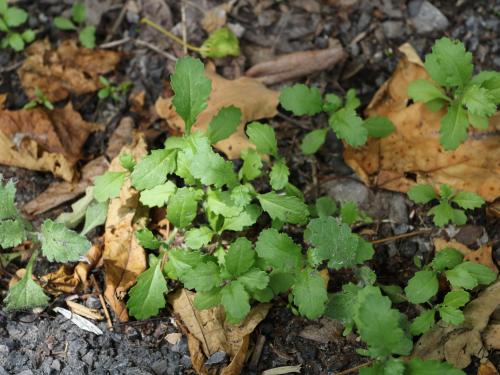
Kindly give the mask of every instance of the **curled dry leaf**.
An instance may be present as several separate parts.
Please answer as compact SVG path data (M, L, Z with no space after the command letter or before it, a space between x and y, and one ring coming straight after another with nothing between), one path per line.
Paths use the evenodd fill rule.
M348 56L338 40L334 39L331 43L330 47L326 49L307 51L295 52L288 54L282 55L273 60L257 64L250 68L245 74L247 77L251 77L266 84L274 84L313 74L319 72L330 69L335 65L344 60Z
M477 375L499 375L499 373L498 371L492 363L488 360L484 363L481 363L477 371Z
M465 320L463 324L455 326L446 324L441 321L437 323L435 327L423 335L418 341L411 356L426 359L446 360L457 368L466 368L471 362L471 356L483 358L487 353L481 336L488 331L488 324L492 315L500 306L500 280L487 288L475 299L468 304L464 309Z
M436 238L433 240L436 252L440 251L446 248L453 248L457 250L464 255L464 260L465 260L481 264L488 267L497 274L499 272L498 268L493 260L492 250L492 246L484 245L476 250L471 250L466 246L455 240L447 241L441 238Z
M49 171L67 181L72 181L75 175L74 166L81 156L81 150L90 133L102 129L100 125L84 121L78 112L77 113L69 102L64 108L59 108L49 111L43 108L36 108L29 110L0 110L0 163L39 171Z
M49 187L35 198L23 206L23 211L29 215L38 215L77 197L85 192L88 187L93 184L95 177L103 174L107 171L109 164L105 157L99 157L87 163L82 169L80 181L76 182L69 182L65 181L61 182L55 182L49 185Z
M131 187L130 179L126 179L122 187L119 197L110 200L105 227L103 261L105 276L105 287L104 296L120 321L128 321L128 314L123 300L128 289L136 282L137 276L146 269L146 258L144 249L140 246L135 235L136 231L145 225L145 216L138 215L139 219L135 218L139 204L139 193ZM132 155L137 161L147 153L147 148L143 136L136 136L132 145L123 147L122 152ZM126 170L120 164L119 155L111 163L109 171L121 172Z
M63 265L56 271L45 275L40 278L41 284L47 292L53 295L68 294L72 294L88 288L88 282L87 278L90 271L96 267L101 259L102 251L102 244L94 244L84 257L85 259L77 264L76 266Z
M370 139L363 148L346 147L344 157L347 163L361 178L366 184L406 193L415 182L414 175L417 183L430 183L436 188L441 184L449 184L455 189L474 192L480 195L487 201L492 201L500 196L500 135L500 114L496 114L490 119L489 128L484 131L471 131L468 140L454 151L445 151L439 143L439 133L440 121L445 113L444 109L438 112L432 112L422 103L411 103L407 94L408 84L417 79L430 79L413 48L407 44L400 49L404 55L392 76L376 93L366 111L367 116L386 116L394 123L396 130L390 136L380 139Z
M267 88L261 83L251 78L243 77L233 80L228 80L215 73L213 65L207 65L206 75L212 82L212 90L207 107L198 117L193 127L193 131L207 130L210 121L222 107L235 106L240 109L242 113L240 126L234 134L228 138L217 143L215 147L226 154L231 159L239 158L241 150L252 147L244 131L244 124L252 121L275 116L277 111L279 92ZM178 131L183 131L184 123L175 111L170 99L159 98L154 106L159 116L167 121L167 125Z
M239 375L245 363L251 334L255 328L266 316L271 306L270 304L260 304L255 306L244 321L238 325L233 325L225 322L225 314L223 308L220 306L205 310L197 310L193 305L195 293L185 289L181 289L169 297L169 301L172 305L175 313L179 315L188 331L188 343L193 366L199 375L213 374L215 370L208 370L204 364L207 358L217 352L226 352L232 361L219 374L224 375Z
M79 95L97 91L100 87L98 76L113 71L122 56L116 51L79 48L74 40L63 41L57 49L53 49L47 39L33 43L25 51L27 57L22 66L17 70L23 87L30 98L34 98L37 86L45 94L50 101L56 102L68 97L70 93Z
M127 116L122 118L110 138L108 144L106 151L106 156L110 159L112 159L119 155L121 150L125 145L130 144L133 140L134 125L134 121L132 117Z
M201 22L202 27L207 33L211 33L216 30L225 25L227 20L227 15L231 10L236 0L232 0L214 7L206 12Z

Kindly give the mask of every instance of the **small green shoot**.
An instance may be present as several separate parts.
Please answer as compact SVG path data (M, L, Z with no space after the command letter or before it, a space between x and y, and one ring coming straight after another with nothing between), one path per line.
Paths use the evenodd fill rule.
M473 209L481 207L486 202L478 195L471 192L457 192L448 185L444 184L440 186L440 191L439 196L430 184L416 184L408 191L408 195L411 200L416 203L426 204L434 200L438 200L438 204L429 210L429 215L432 215L435 225L442 227L451 222L457 225L464 225L467 220L464 210L469 209ZM452 207L457 205L459 208Z
M85 25L86 17L87 19L85 4L77 2L73 4L71 11L71 18L67 18L59 16L54 18L54 25L59 29L67 31L77 31L79 36L79 40L82 45L86 48L93 49L95 46L95 34L96 30L94 26Z
M24 109L30 109L34 108L38 106L42 106L48 109L48 110L52 110L54 109L54 105L53 104L43 92L43 91L36 87L35 90L35 98L25 104Z
M7 0L0 0L0 31L2 34L0 41L0 47L4 49L9 47L18 52L24 50L26 43L30 43L34 41L36 36L34 31L30 28L20 31L15 30L24 24L25 24L28 19L28 14L24 10L14 6L9 6Z
M467 52L463 43L443 37L435 42L431 53L426 55L424 65L432 80L419 79L411 83L408 89L408 95L415 101L425 103L430 110L435 111L445 108L447 113L442 117L440 125L440 142L445 150L456 150L468 137L469 124L475 129L484 130L488 128L488 119L495 113L500 102L500 72L492 71L485 71L473 76L474 67L471 53Z
M121 101L123 97L126 93L133 85L133 83L129 81L126 81L116 85L110 82L107 78L103 76L99 76L99 81L103 87L98 91L98 97L103 100L109 98L110 98L117 103Z

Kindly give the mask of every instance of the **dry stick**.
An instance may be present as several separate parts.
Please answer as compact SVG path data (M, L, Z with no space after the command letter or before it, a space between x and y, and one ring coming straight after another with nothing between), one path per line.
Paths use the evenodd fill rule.
M135 44L139 46L146 47L172 61L177 61L177 57L169 53L164 51L152 44L148 42L138 39L136 41L135 39Z
M111 332L112 331L114 330L111 318L104 299L102 293L102 292L96 280L95 279L94 275L91 275L91 279L98 293L100 302L101 302L107 322L108 328Z
M123 5L118 16L113 24L111 29L105 39L105 42L109 42L116 32L119 26L122 22L125 16L128 6L130 0L127 0Z
M373 244L378 244L392 241L396 240L410 237L417 236L421 234L426 234L432 232L433 228L427 228L429 229L424 229L411 232L388 237L376 240L370 241L372 245Z
M132 41L132 38L128 37L124 37L124 38L109 42L99 45L100 50L101 49L105 49L114 48L121 45L128 43L130 41Z
M344 375L352 373L360 369L361 368L365 367L373 363L373 361L368 361L370 362L367 362L349 369L339 372L338 372L334 375Z
M201 48L197 47L186 42L181 39L172 33L161 26L152 21L147 18L142 18L140 22L146 24L151 27L163 34L172 40L192 51L200 53L203 51Z
M260 334L257 338L257 339L253 354L252 353L251 359L249 363L249 368L252 369L256 369L258 365L262 352L266 338L264 335Z

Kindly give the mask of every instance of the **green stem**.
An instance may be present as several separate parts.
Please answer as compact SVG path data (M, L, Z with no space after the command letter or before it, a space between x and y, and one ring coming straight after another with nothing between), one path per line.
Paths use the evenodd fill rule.
M151 27L168 37L168 38L189 49L195 52L201 53L202 49L198 47L192 45L184 41L172 33L149 19L144 17L145 18L142 18L140 22L146 24Z

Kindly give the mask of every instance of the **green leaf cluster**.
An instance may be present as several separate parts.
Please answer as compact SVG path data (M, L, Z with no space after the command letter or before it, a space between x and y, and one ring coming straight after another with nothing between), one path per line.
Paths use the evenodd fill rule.
M86 8L84 4L79 2L73 4L71 11L71 18L67 18L59 16L55 17L53 21L55 26L59 29L67 31L77 31L79 36L79 40L82 46L86 48L93 49L95 46L95 39L96 27L89 25L84 25L87 17L86 12Z
M428 213L433 217L434 224L442 228L450 222L458 225L464 225L467 220L464 210L479 208L485 203L482 197L472 192L456 191L448 185L444 184L440 186L439 196L430 184L416 184L408 192L409 198L416 203L426 204L437 199L438 204L431 208ZM453 207L458 206L458 208Z
M367 141L369 136L379 138L387 136L393 132L395 128L391 121L384 117L372 117L364 120L357 114L357 110L361 103L357 97L355 90L351 89L346 94L345 100L334 94L328 94L323 97L318 89L314 87L309 87L303 84L296 84L282 90L280 97L280 103L282 107L297 116L302 116L306 115L311 116L319 113L324 112L329 116L329 128L316 129L308 133L304 138L301 145L302 152L307 155L316 153L320 147L324 144L329 129L333 130L337 137L343 140L352 147L359 147L364 145Z
M410 303L417 304L428 303L435 299L439 288L439 278L443 277L450 283L452 290L445 295L443 301L435 305L430 309L422 311L420 315L414 319L410 326L410 332L414 335L419 335L426 332L434 326L436 312L438 312L442 320L450 324L458 325L464 321L464 315L460 309L469 301L471 295L465 290L471 290L479 285L488 285L496 279L495 273L484 265L463 260L463 256L457 249L447 248L438 252L432 261L410 279L404 291L407 299Z
M26 11L17 7L9 5L7 0L0 0L0 32L3 34L0 40L0 48L11 48L17 52L24 50L26 43L30 43L34 41L36 36L34 31L29 28L22 32L14 30L25 24L28 19L28 15Z
M440 124L440 142L445 150L454 150L468 138L469 125L476 129L483 130L488 128L488 119L495 113L500 102L500 72L492 71L485 71L473 76L474 67L471 53L467 52L463 43L443 37L435 42L432 48L432 52L425 56L425 67L432 80L419 79L410 84L408 90L409 97L416 101L425 103L430 110L435 111L445 108L447 113L442 117Z
M130 81L125 81L119 84L114 84L105 77L101 75L99 77L99 81L102 86L98 91L98 95L99 99L105 99L110 98L117 103L119 103L127 92L134 84Z
M30 109L34 108L38 106L42 106L49 110L53 110L54 109L54 105L53 104L38 86L35 89L35 98L24 105L23 109Z

